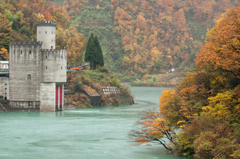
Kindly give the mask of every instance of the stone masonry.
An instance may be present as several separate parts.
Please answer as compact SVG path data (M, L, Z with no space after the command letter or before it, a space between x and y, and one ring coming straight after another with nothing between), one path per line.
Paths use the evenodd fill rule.
M67 54L66 50L55 50L55 28L58 23L47 21L43 22L36 22L37 28L37 42L10 42L9 51L9 97L10 105L12 109L21 110L29 110L50 111L54 111L63 110L64 98L64 83L66 82Z

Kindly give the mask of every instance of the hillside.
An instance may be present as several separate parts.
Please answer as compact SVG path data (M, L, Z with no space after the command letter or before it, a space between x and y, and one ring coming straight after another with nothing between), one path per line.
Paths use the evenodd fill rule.
M95 70L91 70L75 71L68 73L68 83L70 90L75 94L69 95L67 97L67 105L72 105L78 108L81 108L92 107L91 101L91 97L88 95L98 95L102 98L98 106L114 106L127 105L131 105L134 103L133 98L129 89L121 84L120 84L119 80L116 79L116 77L107 67L103 66Z
M216 24L215 22L227 9L238 4L240 0L213 0L209 1L193 0L130 0L75 0L68 1L60 0L22 0L18 1L10 0L2 0L0 3L0 15L1 23L0 30L5 33L0 40L0 54L1 58L7 60L8 56L7 54L9 41L29 41L36 40L36 21L54 21L58 22L57 28L56 47L58 49L66 47L68 54L68 64L77 64L83 61L87 39L91 32L98 36L103 52L106 66L116 73L117 77L121 77L122 81L126 81L139 78L146 74L163 74L173 67L188 70L194 67L194 59L200 48L205 43L206 33Z
M68 64L77 64L82 62L82 58L84 54L86 46L87 41L83 35L79 33L77 29L73 26L70 26L70 20L69 16L65 16L61 6L56 3L49 2L47 3L43 0L22 0L18 1L12 0L2 0L0 3L0 57L3 61L8 59L9 43L11 41L36 41L36 28L35 21L54 21L58 23L56 27L56 49L62 49L66 46L68 57Z
M71 19L70 25L75 25L80 33L84 34L87 39L91 31L98 36L103 50L106 65L113 71L119 72L124 75L138 75L164 73L172 67L178 68L194 67L194 59L200 48L204 43L207 31L211 29L216 24L215 21L229 8L238 4L240 0L231 0L227 1L223 0L190 0L186 1L180 0L104 0L77 0L73 1L53 0L64 8L62 12Z
M217 21L217 25L212 28L207 34L206 43L201 49L196 58L196 69L192 72L188 73L181 83L173 89L165 89L159 98L159 109L146 111L146 113L136 124L136 128L129 134L134 138L133 142L137 144L152 142L160 144L173 153L184 156L192 157L195 159L240 159L240 62L240 34L239 30L240 4L236 7L232 7Z

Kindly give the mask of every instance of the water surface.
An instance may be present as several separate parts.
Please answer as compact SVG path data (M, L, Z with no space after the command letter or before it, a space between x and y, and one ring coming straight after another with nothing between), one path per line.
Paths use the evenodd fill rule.
M133 125L140 117L140 111L156 107L158 107L158 98L165 88L156 87L130 87L132 93L135 97L135 102L138 103L131 106L109 107L69 110L65 110L62 112L6 112L0 113L0 159L76 159L183 159L183 157L176 157L167 153L163 147L157 144L151 144L152 146L141 145L139 146L132 146L128 134L133 127Z

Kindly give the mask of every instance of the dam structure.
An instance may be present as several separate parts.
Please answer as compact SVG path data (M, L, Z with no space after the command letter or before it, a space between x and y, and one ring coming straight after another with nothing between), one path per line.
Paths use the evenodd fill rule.
M66 83L67 67L67 52L65 49L61 50L56 50L55 47L56 36L55 32L57 23L49 21L44 21L42 22L36 22L37 30L37 42L10 42L9 49L9 74L8 81L6 81L6 77L4 77L5 83L7 83L7 95L3 95L9 100L10 106L12 110L27 111L62 111L64 104L64 83ZM6 92L5 90L0 90L0 92ZM5 89L5 87L0 87Z

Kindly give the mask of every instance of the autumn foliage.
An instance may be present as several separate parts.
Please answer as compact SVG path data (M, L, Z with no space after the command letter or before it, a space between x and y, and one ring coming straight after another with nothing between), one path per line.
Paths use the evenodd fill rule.
M207 33L206 43L202 48L196 58L196 69L187 75L183 81L173 90L168 89L162 92L160 99L160 112L153 112L150 119L142 121L136 124L142 125L142 134L133 133L136 138L133 142L140 143L144 143L156 140L166 148L172 151L176 151L185 156L193 156L196 158L206 159L213 158L225 158L229 159L236 158L240 158L240 82L240 74L239 70L240 66L239 59L240 46L239 48L240 34L239 29L240 5L228 10L211 30ZM168 141L175 146L171 149L165 147L166 143L161 143L161 140L168 135L168 133L160 134L165 130L171 130L171 132L181 131L174 136L173 140ZM164 127L160 127L159 121L164 121ZM204 18L204 14L197 14L195 15ZM151 133L155 133L156 137L152 138ZM154 129L157 124L158 130ZM157 119L155 114L159 114Z
M99 0L48 0L42 5L46 11L37 12L37 17L42 19L48 17L58 19L63 27L68 27L70 24L75 26L85 37L89 38L91 32L98 36L103 52L105 64L113 71L121 74L127 76L131 75L136 76L141 76L145 74L157 74L167 72L171 67L178 68L193 68L195 56L199 51L206 37L206 32L216 24L215 20L219 19L224 12L231 7L237 5L240 1L238 0L158 0L113 0L109 1ZM53 10L57 13L52 14ZM20 4L24 6L25 2ZM52 10L49 9L53 6ZM75 58L73 55L71 58Z
M114 32L122 38L122 47L124 51L124 56L121 62L123 69L122 71L129 74L139 73L143 74L150 73L164 73L172 67L176 68L185 66L189 67L189 63L193 63L194 57L204 41L206 31L214 25L214 21L231 6L237 4L237 1L225 1L223 0L219 1L213 0L209 1L195 0L180 1L172 0L160 0L156 1L144 0L141 1L137 0L131 1L121 0L117 1L113 0L111 6L114 13Z
M107 67L103 66L99 66L97 69L93 70L74 71L69 73L67 77L69 88L74 94L67 97L68 101L68 104L71 104L82 108L87 107L91 107L90 100L90 96L88 95L95 95L99 94L101 97L101 106L110 106L129 105L133 104L133 97L130 92L128 88L120 84L120 82L116 79L115 75L111 73ZM118 93L114 94L108 94L104 93L102 87L107 87L109 86L116 87L119 91ZM86 96L86 99L84 95L84 101L82 98L84 93Z
M73 26L70 27L70 17L74 15L70 10L73 6L76 7L82 4L79 4L72 1L63 4L63 7L57 3L54 3L50 1L40 0L24 0L16 1L10 0L8 1L4 0L0 2L0 48L3 48L0 55L5 54L4 48L8 50L10 41L29 41L36 40L36 28L35 21L51 21L58 22L57 27L56 36L56 48L59 49L67 48L68 60L68 64L76 64L82 62L82 57L85 51L87 41L82 34L78 33L77 29ZM65 10L67 10L69 14L65 14ZM7 57L3 58L7 60Z

